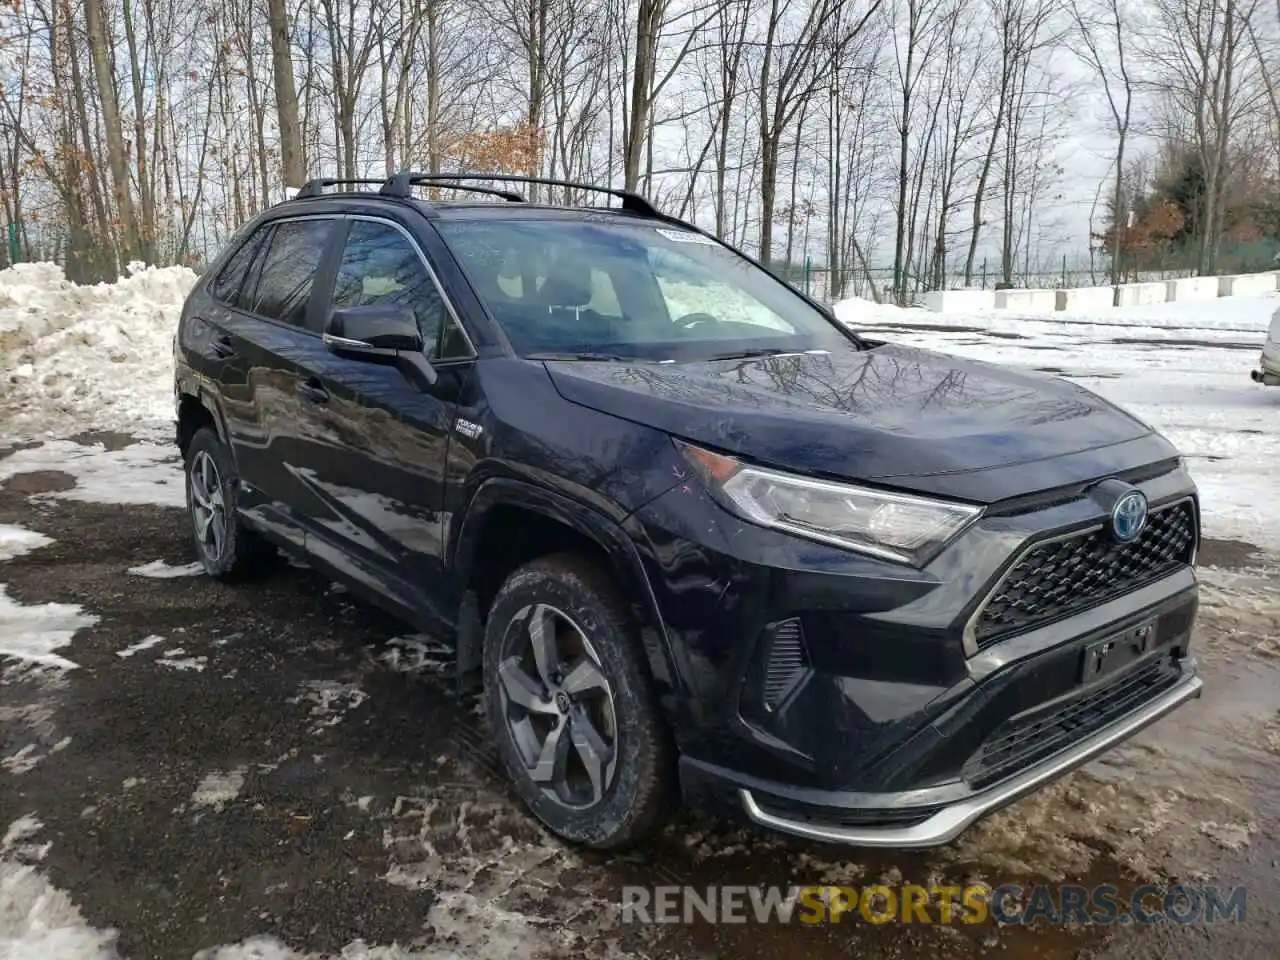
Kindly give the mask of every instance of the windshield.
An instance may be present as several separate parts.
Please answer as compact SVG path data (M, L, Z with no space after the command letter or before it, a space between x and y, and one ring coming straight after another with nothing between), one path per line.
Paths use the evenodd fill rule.
M521 356L555 355L613 359L688 360L848 347L850 341L814 307L769 274L706 237L684 229L648 223L546 219L515 221L435 221L479 297Z

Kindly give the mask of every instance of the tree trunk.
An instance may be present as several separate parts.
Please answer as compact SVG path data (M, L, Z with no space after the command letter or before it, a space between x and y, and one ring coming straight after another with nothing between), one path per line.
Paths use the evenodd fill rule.
M773 222L776 198L777 174L777 164L779 145L775 137L765 135L761 139L760 193L761 203L761 215L759 260L766 266L770 265L772 258Z
M633 191L639 186L641 160L649 133L651 104L649 99L653 82L658 28L661 15L661 0L639 0L638 6L635 57L631 87L630 108L624 146L624 188Z
M136 43L133 12L130 0L123 0L122 16L130 62L133 98L135 151L139 192L141 204L141 219L138 225L138 247L136 256L146 263L155 263L155 232L156 224L154 186L147 154L147 122L144 106L144 91L140 60ZM154 25L148 24L150 30Z
M305 180L305 157L299 121L299 113L290 48L290 32L285 0L267 0L269 29L271 40L273 73L278 125L280 130L282 174L285 187L300 188Z
M139 234L138 224L133 201L121 118L104 19L102 0L85 0L86 30L99 93L118 214L121 222L124 254L127 261L141 257L144 253Z

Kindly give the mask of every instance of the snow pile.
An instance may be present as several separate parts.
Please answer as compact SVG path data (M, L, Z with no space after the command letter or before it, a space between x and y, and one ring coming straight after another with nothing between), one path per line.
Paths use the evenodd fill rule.
M0 415L11 430L29 434L48 430L99 428L136 430L140 422L156 425L172 419L172 339L181 307L197 276L187 267L154 268L130 263L130 275L116 282L81 286L67 280L58 264L30 262L0 271Z
M920 309L899 307L895 304L881 303L854 296L833 303L832 308L838 320L856 330L861 325L873 324L877 322L938 322L940 326L946 325L946 320Z

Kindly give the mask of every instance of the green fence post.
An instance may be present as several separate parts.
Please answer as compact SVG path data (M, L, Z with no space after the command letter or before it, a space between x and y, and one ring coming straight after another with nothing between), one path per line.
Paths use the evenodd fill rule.
M18 226L16 223L10 222L7 229L9 253L9 259L11 265L17 264L20 260L20 251Z

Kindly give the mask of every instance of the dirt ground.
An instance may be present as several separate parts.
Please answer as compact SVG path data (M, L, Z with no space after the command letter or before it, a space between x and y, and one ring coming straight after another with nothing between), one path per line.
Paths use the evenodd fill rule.
M304 569L284 564L266 580L230 588L198 575L157 578L128 572L157 559L178 567L194 560L185 513L171 506L102 504L48 496L76 488L74 476L42 469L0 483L0 521L43 534L54 542L0 563L0 582L20 607L61 603L68 630L95 616L60 653L78 666L64 671L0 662L0 828L32 818L4 839L4 856L36 865L78 905L88 925L116 930L122 958L176 958L265 935L296 949L336 955L353 943L452 948L462 957L838 957L1274 957L1280 940L1277 817L1280 795L1280 583L1271 560L1243 542L1209 542L1203 554L1204 601L1195 643L1206 680L1206 695L1106 758L978 825L947 849L906 855L817 847L686 814L649 850L618 859L563 848L527 817L500 775L476 701L456 696L441 676L444 655L432 643ZM626 884L872 883L878 879L928 883L1069 881L1130 885L1177 880L1249 886L1245 924L1149 928L875 927L859 922L826 927L620 924L617 903ZM128 438L83 437L80 441L129 449Z

